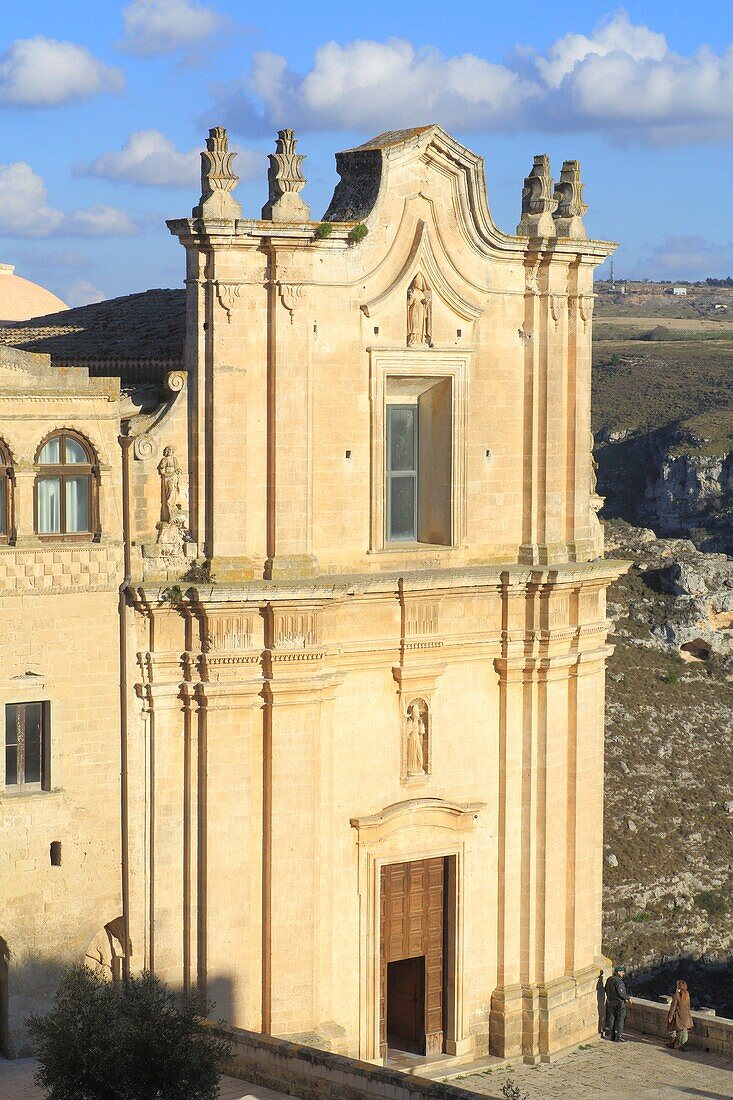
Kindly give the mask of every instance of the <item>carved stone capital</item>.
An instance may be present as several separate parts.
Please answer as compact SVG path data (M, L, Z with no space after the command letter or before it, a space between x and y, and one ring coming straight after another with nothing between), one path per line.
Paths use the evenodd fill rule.
M244 288L244 283L226 282L217 280L215 283L217 298L221 307L226 311L228 323L231 323L231 315L236 299L240 297Z
M302 284L278 282L278 287L279 293L284 307L289 312L291 325L294 323L294 315L296 309L305 297L305 289Z

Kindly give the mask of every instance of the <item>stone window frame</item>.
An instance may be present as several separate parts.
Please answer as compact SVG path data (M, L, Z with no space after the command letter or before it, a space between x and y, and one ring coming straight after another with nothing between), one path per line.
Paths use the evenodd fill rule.
M370 348L371 494L369 553L392 554L456 550L465 545L467 536L467 436L468 382L472 353L468 350ZM452 464L451 523L450 542L445 544L421 542L387 541L386 534L386 405L388 379L393 378L423 378L450 379L452 392Z
M37 538L43 542L100 541L101 534L100 517L100 465L95 449L87 437L76 429L66 428L56 428L43 437L39 443L34 456L35 473L34 484L34 532ZM65 478L72 477L87 477L89 485L89 531L64 531L65 497L64 484ZM38 499L38 488L39 480L44 477L59 477L61 481L61 498L62 519L60 523L62 530L48 533L39 532ZM88 459L88 463L39 464L39 458L45 446L55 438L59 438L63 448L68 437L82 447Z
M12 543L15 537L14 518L14 489L15 485L14 464L10 449L4 441L0 438L0 481L4 490L3 499L0 503L0 545Z
M49 792L51 788L51 710L50 701L46 699L24 699L5 702L2 709L3 729L3 790L5 795L22 795L37 792ZM16 783L9 784L7 776L7 734L8 708L19 708L24 715L25 707L36 705L41 707L40 762L40 777L38 781L26 782L24 774ZM18 755L21 761L24 753L20 750Z

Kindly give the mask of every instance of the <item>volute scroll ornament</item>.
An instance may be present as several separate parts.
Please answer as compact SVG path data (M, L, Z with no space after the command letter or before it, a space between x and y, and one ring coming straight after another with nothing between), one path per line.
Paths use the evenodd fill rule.
M243 283L215 281L217 297L220 306L224 309L227 315L227 322L231 324L231 317L235 302L240 296L243 290Z
M294 314L297 307L305 297L305 288L302 284L282 283L277 284L284 308L289 312L291 324L294 324Z

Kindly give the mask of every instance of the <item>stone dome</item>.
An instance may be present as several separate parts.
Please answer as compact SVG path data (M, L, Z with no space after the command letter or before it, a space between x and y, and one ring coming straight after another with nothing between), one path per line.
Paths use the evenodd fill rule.
M67 309L67 305L53 293L34 283L14 274L14 266L9 264L0 264L0 322L22 321Z

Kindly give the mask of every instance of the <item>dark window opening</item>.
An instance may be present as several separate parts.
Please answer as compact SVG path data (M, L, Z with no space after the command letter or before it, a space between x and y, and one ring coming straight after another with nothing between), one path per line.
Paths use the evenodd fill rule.
M61 866L61 842L57 841L53 841L50 845L50 861L51 865L56 867Z
M5 711L5 787L50 790L50 738L48 716L48 704L41 702L6 704Z

